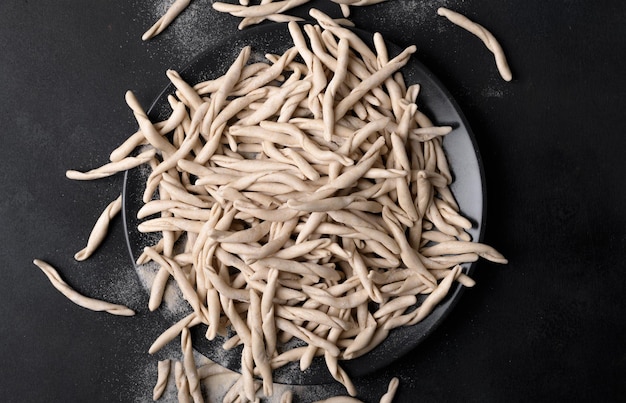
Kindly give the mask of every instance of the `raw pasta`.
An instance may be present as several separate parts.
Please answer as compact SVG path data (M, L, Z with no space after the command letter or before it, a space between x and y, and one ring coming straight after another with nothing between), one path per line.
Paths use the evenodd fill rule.
M261 0L259 4L252 5L246 0L242 0L237 4L222 2L213 2L213 8L218 11L228 13L234 16L242 17L242 21L239 25L239 29L254 25L267 20L275 22L281 22L300 21L303 19L298 17L284 14L287 11L310 2L310 0ZM167 28L175 19L180 14L189 6L192 0L176 0L168 9L164 15L142 35L142 40L146 41L155 37ZM343 16L347 18L350 13L349 6L365 6L380 3L388 0L330 0L340 6ZM352 26L353 24L348 20L337 20L344 25Z
M85 260L93 254L93 253L103 241L107 233L110 221L121 211L122 201L122 197L120 196L107 206L98 219L92 230L85 248L75 254L75 259L79 261Z
M153 400L157 400L161 398L167 386L168 378L170 373L171 367L171 360L167 359L158 362L157 367L157 380L154 387L153 392Z
M486 47L494 54L496 65L501 76L506 81L512 81L512 74L501 46L495 37L489 31L479 24L472 21L460 13L453 11L443 7L440 7L437 11L438 14L445 17L453 23L463 28L472 33L482 40Z
M115 304L85 296L79 293L69 286L61 277L54 267L47 263L39 259L36 259L32 262L41 269L48 278L54 287L74 303L85 308L95 311L105 311L115 315L128 316L132 316L136 313L127 306Z
M147 40L152 38L160 33L168 27L171 23L191 2L191 0L176 0L170 7L162 17L147 31L143 34L142 39Z
M178 334L188 341L188 328L200 323L207 325L209 339L230 329L236 334L224 345L229 348L243 343L242 376L236 395L252 401L257 390L253 376L261 376L264 395L272 395L272 370L295 360L305 370L315 356L321 355L333 377L355 396L357 392L339 362L367 353L381 343L392 328L416 324L428 315L445 296L455 280L470 287L474 282L462 273L460 264L482 257L503 264L506 258L487 245L471 241L466 231L472 224L461 215L448 187L452 179L440 139L453 131L449 126L436 127L415 105L420 87L406 85L399 71L416 50L413 45L391 58L380 35L376 35L374 51L355 34L317 10L310 11L319 25L288 24L294 47L249 71L250 47L244 47L225 75L203 83L187 83L173 70L167 74L177 90L172 105L185 104L190 120L182 120L169 137L158 129L161 124L151 122L130 91L126 97L145 138L138 142L156 150L145 192L139 231L162 233L170 247L147 246L141 261L153 260L161 266L158 285L149 309L157 309L166 279L173 276L194 312L169 329L151 348L152 353ZM247 18L261 18L260 8L282 13L290 2L277 2L256 7L217 5ZM194 373L178 376L185 393L197 391ZM306 342L307 348L283 352L282 343L294 337Z
M96 179L147 163L152 167L138 218L144 219L137 230L162 234L160 242L146 247L137 264L155 261L160 267L151 291L149 310L158 309L168 280L172 276L193 311L167 330L149 348L152 354L180 335L183 361L160 361L153 399L162 397L172 364L179 401L203 401L201 380L225 374L211 364L196 366L189 329L200 324L206 325L209 340L232 329L233 335L223 346L228 349L243 343L242 370L222 401L250 401L273 394L272 370L297 360L304 371L316 356L324 360L332 376L353 396L358 393L339 361L364 355L381 343L392 328L414 325L425 318L447 294L454 282L470 287L474 284L459 265L481 258L504 264L507 260L492 247L472 241L466 231L472 223L462 216L449 188L452 178L442 146L442 137L454 132L450 126L436 126L416 105L420 85L406 86L400 71L416 48L412 45L391 59L381 35L374 35L374 50L338 21L312 8L311 14L318 24L301 26L282 13L309 0L261 1L259 5L214 3L214 9L244 18L239 28L266 20L287 21L294 46L282 55L267 55L267 62L250 63L251 48L245 47L224 76L198 84L186 83L175 70L166 72L177 91L169 98L173 114L163 122L152 123L131 91L125 96L140 129L110 154L111 162L88 172L67 171L68 178L81 180ZM129 308L82 296L67 285L49 264L34 260L58 290L80 306L121 315L134 315ZM442 7L437 12L479 36L495 56L502 78L510 81L510 71L498 42L486 29ZM86 259L103 239L110 219L122 208L119 198L108 206L94 227L86 248L75 255L78 260ZM144 35L144 41L161 32L191 1L177 0L160 20ZM347 18L350 5L374 4L383 0L334 0ZM394 377L380 402L391 403L399 384ZM285 351L283 344L295 337L306 345ZM354 397L338 396L324 402L359 402ZM291 402L291 393L283 393L279 400ZM130 154L141 147L137 157Z

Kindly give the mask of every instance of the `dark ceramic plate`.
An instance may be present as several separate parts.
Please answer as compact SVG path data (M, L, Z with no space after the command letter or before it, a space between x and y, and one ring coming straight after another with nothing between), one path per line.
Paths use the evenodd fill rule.
M474 240L479 241L482 236L484 213L484 187L483 172L475 140L463 115L450 95L433 74L413 56L402 71L408 84L418 83L422 86L417 105L437 124L454 126L453 132L446 136L443 143L454 178L451 188L464 215L474 223L474 228L468 231ZM264 59L265 53L281 53L291 46L291 39L285 24L272 24L249 29L231 36L220 44L212 47L198 57L180 72L181 76L192 85L224 74L243 46L251 45L253 49L253 58ZM385 341L375 349L362 357L341 363L350 376L356 377L368 374L391 363L414 348L431 333L450 311L461 296L462 286L455 284L447 296L425 320L413 326L393 330ZM126 172L123 195L123 209L128 245L134 262L144 247L154 243L154 238L138 232L136 213L143 204L141 200L145 185L145 175L139 168ZM204 336L206 328L198 325L193 331L194 347L209 358L233 370L240 371L240 348L225 352L221 347L225 339L218 338L209 342ZM333 378L329 374L322 359L316 359L311 367L303 372L299 370L297 362L275 371L275 381L280 383L299 384L315 384L332 382ZM150 118L154 121L164 120L171 111L166 97L175 90L170 84L156 99L149 111ZM356 30L366 43L372 43L372 34ZM390 58L401 50L396 46L388 43ZM473 265L468 263L464 268L464 273L472 273Z

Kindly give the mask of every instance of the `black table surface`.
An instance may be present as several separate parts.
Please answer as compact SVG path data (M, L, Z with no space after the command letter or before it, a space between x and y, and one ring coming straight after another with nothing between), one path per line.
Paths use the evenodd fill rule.
M362 29L380 32L389 40L403 46L417 44L417 57L438 76L462 108L476 137L486 173L487 195L486 242L501 251L511 261L505 267L480 261L475 274L476 287L465 292L456 308L428 339L400 361L356 383L364 401L376 401L392 375L401 379L397 402L481 401L618 401L626 398L625 254L626 224L623 155L626 149L626 3L617 0L597 2L578 0L539 1L444 1L392 0L375 6L353 10L352 20ZM146 352L161 330L146 306L147 298L128 257L121 219L114 220L105 243L91 259L79 264L72 256L85 245L88 232L105 205L121 193L122 175L86 183L65 179L65 169L89 169L106 162L110 151L137 128L123 97L130 88L146 107L168 82L164 71L183 68L189 60L236 29L239 19L213 11L210 1L196 0L166 32L150 42L141 42L141 35L172 1L44 1L8 0L0 1L0 120L3 138L0 153L0 397L6 402L150 402L157 360ZM76 306L55 290L31 260L41 258L55 265L67 282L85 294L129 305L139 313L131 318L92 312ZM467 15L491 30L505 48L515 79L508 83L499 78L491 54L477 38L436 15L436 8L444 4ZM320 398L341 388L317 386Z

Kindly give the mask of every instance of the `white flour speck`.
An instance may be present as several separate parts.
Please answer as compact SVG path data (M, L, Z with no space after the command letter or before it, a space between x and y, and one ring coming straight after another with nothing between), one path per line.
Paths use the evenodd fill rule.
M224 39L224 35L219 33L225 25L235 33L237 19L227 14L218 12L213 9L211 1L193 1L170 25L167 29L152 40L159 45L155 56L167 55L177 59L180 65L188 62L208 48ZM145 7L148 20L155 22L165 13L174 0L153 0L146 3Z
M496 88L492 87L486 87L481 91L481 95L484 97L489 98L501 98L505 96L505 92L501 89Z
M384 13L379 13L377 17L377 26L380 22L385 25L390 24L394 26L399 26L410 27L416 24L422 23L428 19L436 17L436 8L441 5L428 0L393 0L393 4L388 3Z

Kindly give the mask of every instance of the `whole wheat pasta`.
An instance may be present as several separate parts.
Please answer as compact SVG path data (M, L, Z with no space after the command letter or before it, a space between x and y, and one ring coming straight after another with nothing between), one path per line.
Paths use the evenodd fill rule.
M61 277L57 270L49 264L39 259L35 259L33 263L40 268L50 281L53 286L71 301L80 306L93 311L104 311L115 315L128 316L132 316L136 313L131 309L123 305L115 304L85 296L79 293L69 286Z
M496 65L501 76L506 81L512 81L512 74L501 46L497 40L489 31L479 24L472 21L463 15L443 7L439 7L437 11L438 14L445 17L453 23L463 28L472 33L482 40L486 47L494 54Z

